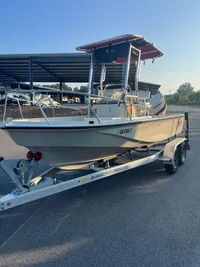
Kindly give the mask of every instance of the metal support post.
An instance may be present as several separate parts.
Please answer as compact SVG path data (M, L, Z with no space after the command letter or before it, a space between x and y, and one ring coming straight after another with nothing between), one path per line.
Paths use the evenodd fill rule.
M63 93L61 93L60 96L60 102L62 106L63 104ZM61 80L60 83L60 91L63 91L62 82Z
M33 89L33 69L32 62L33 64L32 57L30 57L29 60L29 77L30 91L34 90ZM32 92L30 96L31 104L32 106L33 104L33 97Z
M92 51L91 55L90 70L89 78L88 91L88 95L89 93L88 97L88 101L90 104L91 100L91 95L90 97L92 89L93 73L93 62L94 58L93 60L94 55ZM88 105L88 119L90 116L90 109L91 109L90 105Z

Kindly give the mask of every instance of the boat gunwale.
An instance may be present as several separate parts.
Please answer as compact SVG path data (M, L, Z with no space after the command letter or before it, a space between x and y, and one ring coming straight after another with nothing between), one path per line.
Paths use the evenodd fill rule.
M135 124L148 123L148 122L164 120L182 117L184 117L184 114L169 114L171 115L160 116L156 116L151 118L147 118L146 116L146 120L131 120L124 122L122 121L118 123L114 124L106 124L100 123L84 125L73 125L75 126L67 125L42 125L38 126L34 124L32 125L25 125L5 124L7 123L3 124L0 125L0 129L4 130L9 129L9 130L14 129L12 130L24 129L28 130L29 129L34 130L45 129L43 130L57 129L82 130L102 128L119 127L127 126L131 124Z

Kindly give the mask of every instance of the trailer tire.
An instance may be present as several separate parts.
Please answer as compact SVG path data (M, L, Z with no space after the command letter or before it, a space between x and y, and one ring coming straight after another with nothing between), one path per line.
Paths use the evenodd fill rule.
M186 159L186 146L185 142L184 142L180 144L179 147L179 165L183 165L185 163Z
M177 148L174 155L174 158L172 164L165 164L165 169L167 173L172 174L176 173L177 169L178 169L179 161L179 152Z

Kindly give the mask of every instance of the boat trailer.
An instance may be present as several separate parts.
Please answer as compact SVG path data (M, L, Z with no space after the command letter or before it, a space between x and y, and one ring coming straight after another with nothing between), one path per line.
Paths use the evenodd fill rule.
M146 155L139 159L133 160L133 151L128 152L120 157L127 157L128 162L115 165L114 161L109 159L108 161L101 163L97 162L90 165L90 173L81 177L73 178L63 181L58 180L55 175L64 170L52 167L38 176L34 177L34 171L39 164L33 160L23 159L19 161L15 168L8 166L4 159L0 157L0 165L4 172L9 176L16 187L16 189L10 193L0 198L0 211L2 211L36 200L70 189L106 178L107 177L127 171L153 162L157 160L162 161L165 167L166 172L170 174L174 174L180 165L184 164L186 159L186 151L190 149L189 140L189 123L188 112L185 113L185 137L175 137L163 144L158 144L152 147L146 147L135 151L134 153L140 152Z

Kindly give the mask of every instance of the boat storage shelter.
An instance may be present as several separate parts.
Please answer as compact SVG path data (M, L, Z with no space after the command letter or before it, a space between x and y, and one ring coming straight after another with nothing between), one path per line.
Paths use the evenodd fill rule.
M33 88L33 83L60 83L60 90L62 90L62 83L88 83L90 66L90 54L77 52L75 53L37 54L26 54L4 55L0 55L0 83L5 86L15 83L29 83L31 88ZM119 84L123 82L122 78L124 71L124 64L112 64L108 63L106 66L106 83L111 84ZM141 82L139 84L139 90L147 90L156 92L161 85ZM129 85L134 89L136 67L131 63ZM94 83L99 83L100 79L101 67L94 63Z

